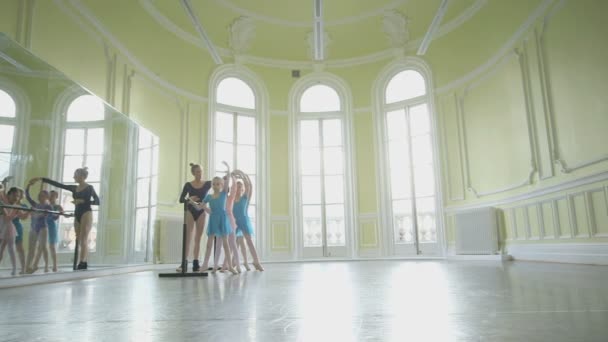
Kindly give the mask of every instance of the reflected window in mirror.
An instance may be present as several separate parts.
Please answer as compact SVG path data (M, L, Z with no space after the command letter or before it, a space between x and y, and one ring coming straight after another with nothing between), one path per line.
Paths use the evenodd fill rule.
M239 169L249 175L254 187L254 194L260 193L255 189L257 173L257 124L256 97L252 87L242 80L234 77L228 77L221 80L218 85L216 95L214 156L215 164L214 175L224 176L226 170L221 161L225 161L234 169ZM254 225L256 216L256 195L250 200L249 211L249 216Z
M144 261L151 261L147 259L151 254L154 219L156 217L157 199L158 175L159 143L159 138L147 130L139 126L138 131L137 170L137 179L136 215L135 235L133 240L134 244L133 249L136 253L144 255Z
M91 184L99 194L103 193L100 184L102 177L105 146L105 106L99 98L91 95L81 95L73 100L67 108L65 118L63 134L64 148L62 156L61 178L63 183L74 183L74 171L79 168L87 167L89 172L87 183ZM75 234L73 226L73 218L67 218L61 217L59 227L59 234L60 238L58 251L63 252L73 251L75 246ZM97 244L97 228L99 220L99 206L93 206L93 224L89 237L89 251L95 252ZM61 204L66 211L73 211L72 194L63 190L60 194Z
M0 89L0 180L11 174L11 168L16 126L16 104L13 98L4 90Z

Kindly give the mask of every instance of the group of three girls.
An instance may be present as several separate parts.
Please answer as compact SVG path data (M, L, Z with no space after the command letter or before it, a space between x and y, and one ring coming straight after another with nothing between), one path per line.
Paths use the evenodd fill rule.
M88 236L92 226L92 210L91 205L99 205L99 199L93 187L85 182L89 172L86 168L78 168L74 174L74 179L77 185L66 185L47 178L32 178L25 189L25 196L34 210L31 216L31 228L29 237L27 262L25 259L22 245L23 237L23 228L20 220L27 218L29 212L12 208L2 208L0 220L0 226L5 228L0 236L1 241L0 260L2 259L4 248L8 246L12 264L12 275L16 275L16 265L14 253L14 247L16 246L22 268L20 273L34 273L38 268L39 261L42 256L45 263L45 272L49 272L48 261L48 250L50 249L53 273L58 270L56 249L58 242L58 229L57 222L60 213L63 213L63 208L57 203L58 195L57 191L40 190L37 203L30 195L30 187L39 181L71 192L73 197L72 202L75 206L75 216L74 225L77 239L81 247L77 269L86 270L88 266L87 262L88 252ZM20 203L24 192L15 186L4 193L4 187L0 193L0 201L9 205L26 207ZM49 248L47 250L47 237Z
M223 247L225 257L222 270L229 271L235 274L241 272L238 255L237 242L241 247L245 269L250 270L247 260L247 251L243 239L246 241L253 258L253 266L260 271L264 270L259 261L255 247L252 240L253 228L247 213L248 205L252 195L252 185L248 176L242 172L237 170L231 173L229 167L225 177L215 177L210 181L202 181L202 169L200 165L190 164L193 181L185 183L180 199L180 203L185 203L186 217L186 255L190 250L190 243L192 239L192 234L195 226L192 271L195 272L207 270L211 252L215 241L219 244L216 250L214 271L218 269L220 252ZM206 214L210 214L207 232L208 239L202 268L199 263L200 243L206 220ZM176 271L180 272L188 267L188 261L184 260ZM207 193L213 188L213 194Z

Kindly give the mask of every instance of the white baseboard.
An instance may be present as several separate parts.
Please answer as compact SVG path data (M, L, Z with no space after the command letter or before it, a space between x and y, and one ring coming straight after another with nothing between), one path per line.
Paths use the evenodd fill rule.
M574 244L568 243L560 244L514 244L505 246L509 255L511 255L515 261L535 261L582 264L603 265L608 265L608 243L604 244L592 243L585 244L581 243Z
M477 255L463 255L455 254L455 243L449 243L448 245L446 259L456 261L507 261L512 260L511 256L507 254L499 254Z

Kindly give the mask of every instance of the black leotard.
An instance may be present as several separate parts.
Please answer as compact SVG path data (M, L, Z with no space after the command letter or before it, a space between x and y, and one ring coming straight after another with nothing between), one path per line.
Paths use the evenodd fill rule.
M190 182L185 183L180 198L180 203L185 203L187 198L186 196L190 197L194 196L198 197L201 202L204 199L208 192L211 188L211 181L206 181L201 188L194 188ZM196 222L200 215L204 213L204 210L199 210L189 203L188 202L187 207Z
M74 200L79 199L83 200L85 202L75 205L75 213L74 213L76 222L80 222L83 215L87 212L92 210L91 205L99 205L100 203L99 198L94 189L92 185L89 185L80 191L76 191L78 186L74 185L66 185L52 180L47 178L42 178L42 181L49 184L54 186L71 192Z

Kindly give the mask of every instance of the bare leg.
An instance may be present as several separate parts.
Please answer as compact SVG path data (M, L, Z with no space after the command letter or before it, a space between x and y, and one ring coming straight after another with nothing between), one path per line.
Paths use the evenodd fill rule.
M47 238L47 234L48 232L46 228L41 229L41 230L38 235L39 238L38 249L33 265L34 265L34 269L37 269L39 264L40 258L42 255L45 265L45 272L48 272L48 259Z
M237 242L241 249L242 254L243 256L244 266L247 271L251 270L250 269L247 259L247 252L244 241L243 237L238 237Z
M251 235L245 233L244 236L250 251L252 255L252 257L254 261L254 267L259 271L264 271L264 270L259 261L256 248L255 247L252 240Z
M6 239L0 239L0 264L3 258L6 247L7 244Z
M225 255L225 259L227 266L228 264L227 270L234 274L237 274L236 270L232 267L232 265L230 255L230 251L227 237L222 237L221 240L224 249Z
M11 241L3 241L2 244L4 245L8 245L8 250L9 256L11 261L12 269L11 275L13 276L16 275L16 267L15 248L15 244L14 239L11 239Z
M213 242L215 235L209 235L208 238L206 246L205 255L202 267L200 268L204 271L207 270L208 266L209 260L213 246Z
M31 273L35 272L35 269L31 268L33 267L32 263L35 256L36 250L36 244L38 240L38 233L36 233L34 229L31 229L29 234L28 249L26 264L26 273Z
M80 261L86 263L88 259L88 238L92 225L93 216L91 211L90 211L83 214L80 223Z
M20 243L16 243L16 248L18 257L20 262L21 268L21 274L24 274L26 269L25 259L25 255L22 241L18 242Z
M206 220L206 214L202 213L198 218L195 223L196 227L194 244L193 253L193 259L198 260L200 256L200 246ZM194 221L193 224L194 226Z
M218 269L219 269L219 260L221 255L222 247L223 246L216 246L214 253L214 271ZM226 259L225 258L224 261L224 265L226 261Z
M228 239L229 245L232 252L231 256L232 258L232 264L238 273L241 273L240 263L239 259L238 250L236 243L236 234L229 234Z
M53 266L52 268L53 272L57 272L58 268L57 267L57 263L56 244L49 244L49 248Z

